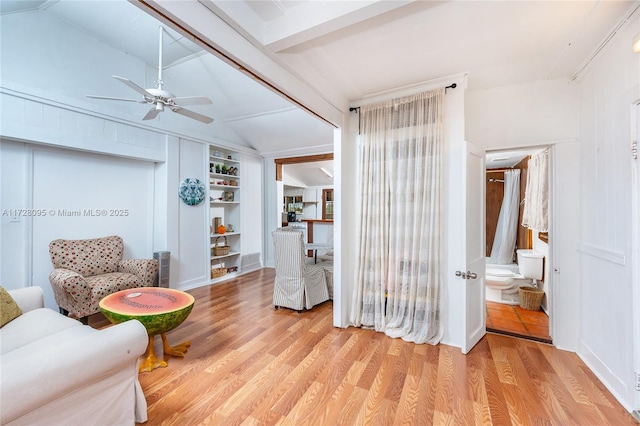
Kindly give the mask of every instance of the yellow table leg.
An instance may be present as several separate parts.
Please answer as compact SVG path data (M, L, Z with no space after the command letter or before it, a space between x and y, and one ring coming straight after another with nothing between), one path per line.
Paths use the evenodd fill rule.
M139 372L149 372L159 367L165 367L168 365L166 361L157 357L155 354L154 343L154 336L149 334L149 339L147 351L147 356L145 360L141 363L139 368ZM164 340L164 334L163 337Z
M190 345L190 341L186 341L172 347L169 344L165 333L160 333L163 341L164 357L166 361L168 356L184 357Z

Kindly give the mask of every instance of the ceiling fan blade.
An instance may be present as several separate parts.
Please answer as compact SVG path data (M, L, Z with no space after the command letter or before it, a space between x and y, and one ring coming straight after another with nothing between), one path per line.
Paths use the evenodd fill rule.
M214 103L208 98L203 96L191 96L189 97L183 97L173 98L174 102L179 105L206 105Z
M147 112L147 113L143 118L143 120L151 120L155 118L162 110L155 107L151 109Z
M97 99L111 100L122 101L135 102L139 103L143 103L145 102L138 99L119 98L102 96L88 95L86 95L87 97Z
M195 119L204 123L208 124L214 121L214 119L187 109L186 109L178 107L170 109L174 112L185 116L191 118Z
M153 98L155 96L149 92L126 78L114 75L113 77L131 88L144 96Z

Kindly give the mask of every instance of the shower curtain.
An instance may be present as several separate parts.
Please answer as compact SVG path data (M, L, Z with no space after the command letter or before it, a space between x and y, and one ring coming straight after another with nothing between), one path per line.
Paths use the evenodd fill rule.
M504 172L504 195L490 257L486 263L499 264L509 264L513 262L516 243L519 212L520 186L520 169L509 170Z

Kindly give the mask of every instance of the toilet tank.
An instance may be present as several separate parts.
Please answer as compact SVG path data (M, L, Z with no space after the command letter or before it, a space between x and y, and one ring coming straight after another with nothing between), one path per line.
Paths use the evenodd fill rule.
M519 273L526 278L529 278L537 280L541 280L543 277L543 263L544 255L534 250L529 250L521 249L517 251L517 256L519 269Z

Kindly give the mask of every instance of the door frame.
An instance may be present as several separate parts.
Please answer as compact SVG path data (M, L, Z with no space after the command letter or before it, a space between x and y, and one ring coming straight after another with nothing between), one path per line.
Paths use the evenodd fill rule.
M631 160L631 202L632 217L631 230L632 228L631 255L632 296L633 298L632 308L633 327L633 345L634 351L633 367L637 382L640 375L640 160L638 157L638 144L640 137L640 99L632 105L631 112L631 147L632 151ZM636 391L633 412L634 417L640 420L640 392Z

